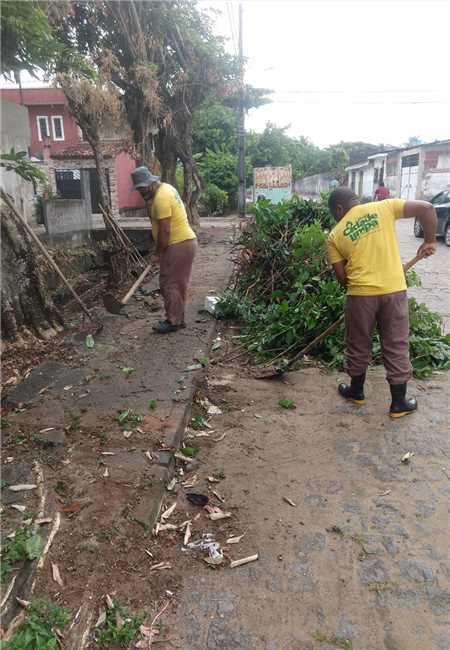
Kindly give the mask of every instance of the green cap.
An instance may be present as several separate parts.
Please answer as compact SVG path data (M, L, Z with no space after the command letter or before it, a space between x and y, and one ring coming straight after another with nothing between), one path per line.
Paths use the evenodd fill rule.
M146 166L139 166L132 171L131 175L135 189L143 187L147 187L151 185L156 182L160 182L160 177L152 174Z

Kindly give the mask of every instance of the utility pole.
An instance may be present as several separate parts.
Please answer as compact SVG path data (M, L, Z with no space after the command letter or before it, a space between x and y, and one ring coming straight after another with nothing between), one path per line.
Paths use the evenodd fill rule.
M244 66L243 43L243 13L242 2L239 5L239 52L240 74L239 106L238 119L238 139L239 167L238 171L239 179L238 208L239 218L245 218L246 210L246 195L245 172L245 120L244 97Z

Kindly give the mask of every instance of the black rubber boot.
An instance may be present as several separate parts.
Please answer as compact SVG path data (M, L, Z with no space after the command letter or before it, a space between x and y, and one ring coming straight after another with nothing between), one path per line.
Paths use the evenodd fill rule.
M365 372L364 374L351 378L351 385L343 383L339 384L338 389L339 394L346 399L358 405L362 405L365 403L364 388L365 376Z
M398 418L412 413L417 410L418 406L416 398L406 399L407 383L396 385L390 385L392 400L389 415L393 418Z

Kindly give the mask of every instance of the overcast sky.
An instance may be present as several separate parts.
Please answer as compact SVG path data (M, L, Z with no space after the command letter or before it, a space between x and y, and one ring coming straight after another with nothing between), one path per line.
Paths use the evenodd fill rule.
M244 0L244 53L247 58L246 81L256 86L271 88L274 92L272 104L251 112L247 121L247 127L261 132L268 120L280 126L291 125L289 132L292 136L305 135L321 147L343 140L360 140L377 143L402 144L412 135L427 141L450 138L450 3L444 0ZM237 40L238 18L238 2L202 0L203 7L213 7L223 12L216 25L217 31L229 39L229 47L233 49L227 3L234 19Z
M246 82L273 90L272 103L251 112L247 119L247 127L261 132L269 120L280 126L290 125L289 133L294 136L304 135L320 147L346 140L402 145L411 136L417 136L425 141L450 138L450 1L439 0L244 0L244 52L247 59ZM221 12L216 23L216 31L228 39L227 46L233 52L237 46L238 20L238 0L199 0L204 9L211 7ZM24 74L24 86L37 86L36 81L31 81ZM233 22L235 33L234 42L231 35Z

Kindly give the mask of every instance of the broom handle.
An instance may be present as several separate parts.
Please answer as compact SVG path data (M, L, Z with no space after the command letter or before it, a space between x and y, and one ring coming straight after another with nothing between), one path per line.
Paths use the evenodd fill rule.
M289 365L290 366L294 363L300 358L306 354L325 338L336 330L344 321L346 315L342 315L339 319L332 324L323 332L315 338L305 347L299 352L290 360ZM416 255L415 257L407 262L403 265L403 269L405 273L420 260L424 257L420 255Z
M144 270L122 299L120 302L123 305L127 304L131 297L142 282L151 270L153 265L149 264Z
M1 193L1 197L20 221L30 236L39 248L46 259L72 294L84 312L93 323L95 320L86 306L65 277L60 269L48 252L45 247L29 225L28 224L12 203L2 188Z

